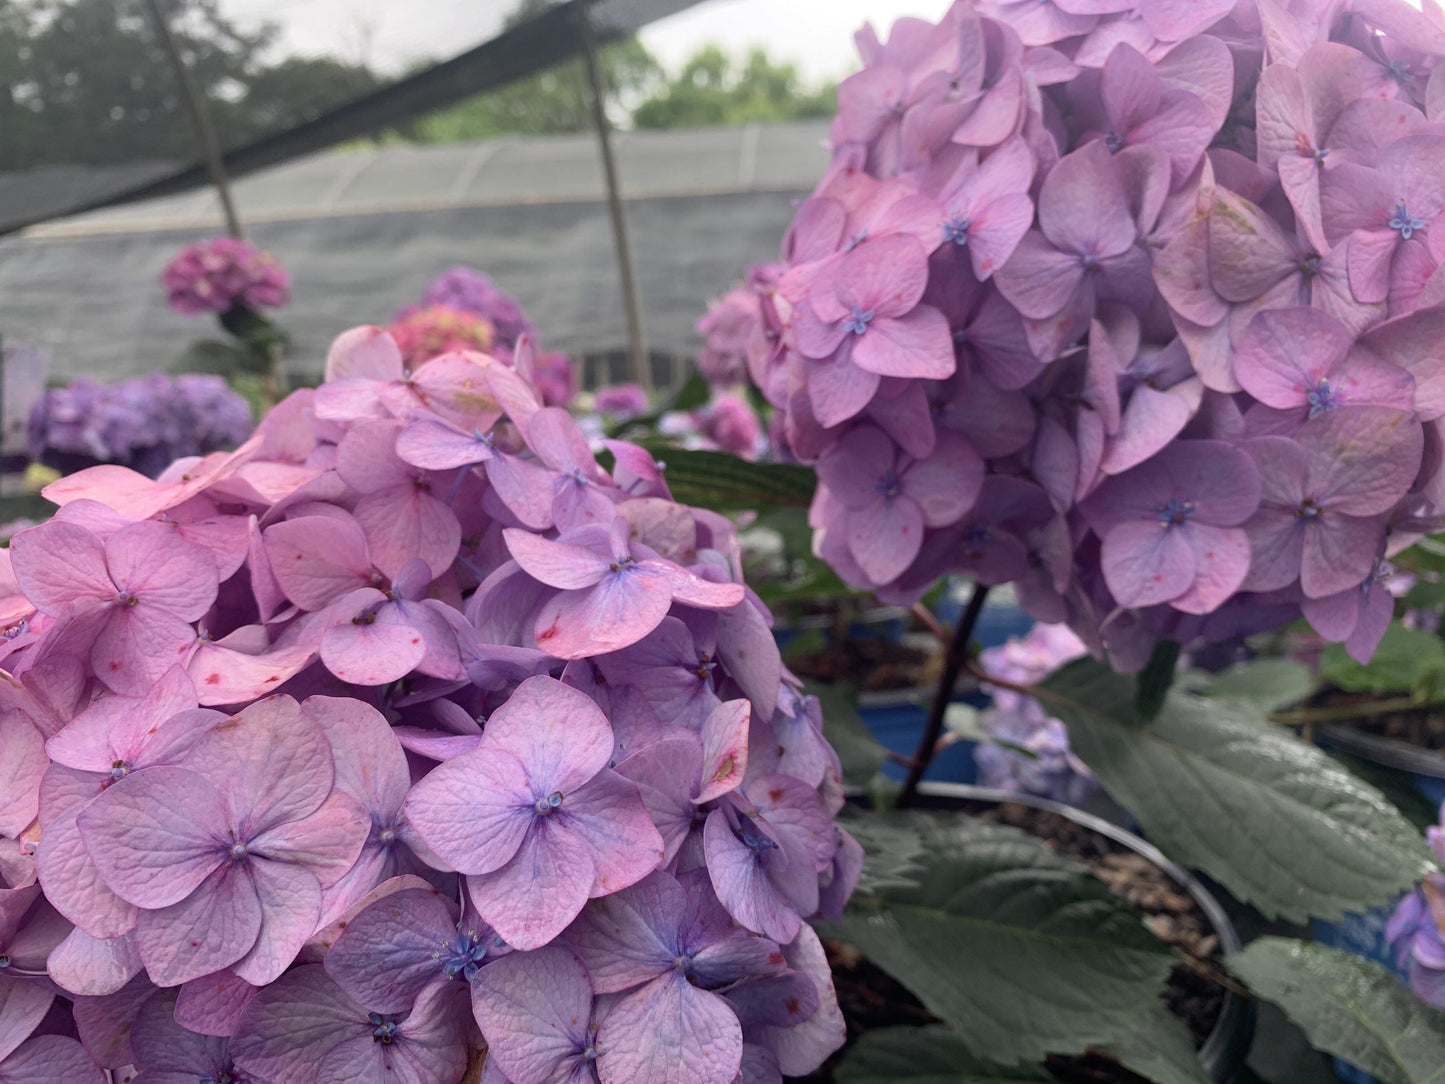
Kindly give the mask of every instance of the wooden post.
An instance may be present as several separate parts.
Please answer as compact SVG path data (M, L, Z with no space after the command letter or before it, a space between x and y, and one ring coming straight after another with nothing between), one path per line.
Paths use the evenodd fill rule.
M596 42L588 13L587 0L579 0L576 9L576 26L590 85L592 106L603 168L622 295L628 328L630 363L633 380L649 391L653 387L624 212L612 150L609 124L605 110L606 94L598 61Z
M229 235L240 240L243 236L238 215L233 202L218 140L208 114L203 96L177 46L157 0L146 0L146 6L158 38L174 68L204 156L209 173L219 195Z

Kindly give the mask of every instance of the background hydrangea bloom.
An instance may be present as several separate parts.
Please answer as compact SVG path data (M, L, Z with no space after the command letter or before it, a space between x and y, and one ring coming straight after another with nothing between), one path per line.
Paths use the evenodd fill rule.
M289 276L274 257L239 239L222 237L188 246L166 266L162 274L171 307L181 314L192 315L206 312L223 313L237 305L252 310L283 307L289 303Z

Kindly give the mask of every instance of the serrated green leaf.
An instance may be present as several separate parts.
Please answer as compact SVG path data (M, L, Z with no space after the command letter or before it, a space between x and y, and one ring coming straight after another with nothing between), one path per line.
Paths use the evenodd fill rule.
M1310 669L1302 664L1281 658L1265 657L1241 664L1219 674L1198 690L1210 698L1240 700L1264 712L1270 712L1303 699L1313 689L1314 681Z
M1100 1045L1102 1049L1120 1061L1127 1068L1157 1084L1210 1084L1210 1079L1199 1060L1192 1036L1183 1022L1161 1005L1157 1005L1136 1027L1121 1037Z
M1279 1006L1317 1048L1342 1058L1378 1078L1384 1084L1440 1084L1445 1081L1445 1014L1424 1005L1398 978L1378 964L1322 945L1265 936L1229 958L1229 966L1255 993Z
M1337 749L1330 749L1327 754L1355 775L1377 789L1422 833L1425 829L1438 823L1440 818L1439 808L1422 794L1410 775L1349 754Z
M983 1060L1008 1065L1040 1061L1046 1053L1073 1053L1127 1031L1161 994L1173 957L1131 911L1083 867L1058 855L1022 831L961 816L915 814L895 822L916 828L921 844L915 883L857 895L837 929L873 961L905 984Z
M839 756L845 784L864 787L888 759L888 750L874 738L858 712L856 687L849 685L827 685L805 680L804 692L819 699L822 712L824 734Z
M919 1027L898 1027L866 1032L848 1052L834 1071L834 1079L840 1084L1009 1084L1050 1082L1055 1079L1041 1068L1015 1068L991 1066L977 1058L958 1037L943 1026Z
M767 505L809 505L816 487L816 476L811 468L796 464L750 462L724 452L684 449L643 442L650 452L664 465L664 477L675 499L682 503L722 511L753 509Z
M1203 870L1267 915L1301 922L1312 916L1329 918L1383 904L1436 867L1425 840L1381 794L1322 753L1238 702L1210 700L1179 692L1171 693L1158 719L1146 724L1134 710L1132 681L1088 658L1065 665L1039 686L1036 696L1068 726L1072 750L1093 770L1107 792L1138 819L1146 836L1176 862Z
M1323 653L1319 670L1320 678L1348 691L1413 691L1445 671L1445 642L1435 633L1420 629L1409 629L1393 623L1387 630L1368 665L1363 665L1350 658L1341 644L1329 644Z

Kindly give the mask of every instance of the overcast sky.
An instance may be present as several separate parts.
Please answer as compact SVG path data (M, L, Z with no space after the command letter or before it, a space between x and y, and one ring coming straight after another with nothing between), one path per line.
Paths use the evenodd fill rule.
M221 9L245 27L267 19L283 26L282 49L305 54L332 53L350 60L362 60L391 74L422 58L446 59L493 36L515 0L221 0ZM644 43L672 70L698 46L714 41L739 54L753 44L765 46L773 58L795 62L810 81L837 78L852 70L856 63L851 34L868 19L882 32L900 15L919 15L936 21L948 7L951 0L704 0L686 11L651 25L641 33Z

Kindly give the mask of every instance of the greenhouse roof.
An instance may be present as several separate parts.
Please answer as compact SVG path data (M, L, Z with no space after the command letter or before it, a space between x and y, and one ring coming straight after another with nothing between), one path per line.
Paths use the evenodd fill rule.
M308 156L240 179L234 191L250 240L278 256L293 276L293 302L279 317L295 341L290 361L299 376L318 377L327 344L338 331L358 323L385 322L398 307L415 300L434 275L457 262L478 266L520 299L540 327L544 346L580 356L623 350L627 340L594 136L581 135L440 146L396 145ZM617 133L615 145L627 208L649 345L655 351L691 355L699 341L692 327L710 299L726 290L751 263L775 259L796 198L808 193L827 166L826 123L811 122L746 128ZM168 309L157 276L183 244L222 232L219 205L208 189L49 222L0 241L0 336L50 346L55 377L91 374L108 380L155 369L176 369L188 343L219 334L207 321L180 317Z

